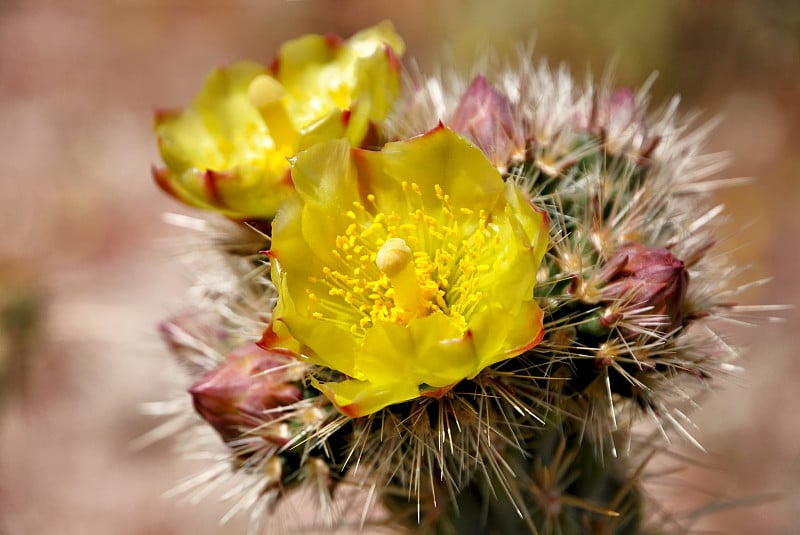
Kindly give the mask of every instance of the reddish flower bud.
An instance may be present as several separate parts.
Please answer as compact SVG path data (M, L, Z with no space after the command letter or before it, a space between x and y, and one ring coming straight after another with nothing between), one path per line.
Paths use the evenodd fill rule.
M625 316L625 310L645 309L642 313L665 316L665 321L655 329L664 334L681 326L683 321L681 307L689 282L689 275L682 261L673 256L671 252L663 248L649 248L639 243L629 242L621 246L608 261L601 272L601 279L607 283L602 290L602 298L606 301L614 300L622 305L621 314Z
M213 312L197 309L190 309L173 316L161 322L158 327L162 337L179 363L189 371L193 377L197 377L206 372L211 355L217 352L225 353L230 346L229 333L225 328L223 319Z
M520 122L515 120L511 103L508 98L488 83L484 77L479 75L472 82L462 97L450 120L449 127L469 139L483 151L496 167L504 171L516 154L524 150L524 144Z
M244 432L275 418L264 411L291 404L303 399L302 389L297 385L296 361L289 356L265 350L254 344L249 344L232 351L219 366L206 374L189 389L196 410L219 434L227 442L240 438ZM280 440L280 437L265 437L271 440Z
M644 115L644 109L637 100L633 91L629 88L620 88L598 98L592 115L594 124L588 125L592 128L597 130L604 139L607 149L613 154L627 154L637 161L647 159L659 143L660 139L649 135Z

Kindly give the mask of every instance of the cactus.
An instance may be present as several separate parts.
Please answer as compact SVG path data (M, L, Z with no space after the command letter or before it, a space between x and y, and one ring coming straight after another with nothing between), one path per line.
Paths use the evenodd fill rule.
M188 204L212 212L190 225L201 230L199 298L193 308L162 323L162 336L194 382L188 399L164 407L176 418L167 428L213 429L226 461L180 486L202 495L228 484L234 512L249 509L254 532L268 524L271 513L287 496L311 491L320 512L316 526L370 528L436 534L662 534L652 516L640 479L653 452L675 434L696 445L688 427L697 392L709 387L736 354L715 330L714 318L736 315L728 283L737 270L715 251L715 227L722 209L708 203L725 158L702 151L710 126L679 114L677 97L655 113L648 109L648 81L640 91L613 88L608 78L577 83L563 66L554 71L522 50L517 59L468 79L453 73L429 77L396 69L403 44L387 23L358 35L357 46L331 38L307 37L285 46L279 66L313 80L337 81L298 92L297 83L250 64L226 89L206 90L189 113L156 117L165 167L153 173L160 186ZM317 123L299 123L292 111L278 119L263 110L265 79L270 90L269 109L302 110L303 99L328 106ZM286 130L298 135L280 148L292 178L276 180L275 137ZM210 160L229 162L230 170L207 169ZM639 431L647 422L658 431L653 438ZM193 435L182 435L185 447L199 446ZM290 63L314 57L311 67ZM368 80L382 79L386 92Z

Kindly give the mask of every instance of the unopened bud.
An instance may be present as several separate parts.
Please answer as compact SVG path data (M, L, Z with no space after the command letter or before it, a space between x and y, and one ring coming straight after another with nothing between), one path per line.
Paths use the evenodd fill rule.
M519 120L515 120L511 103L508 98L488 83L483 76L477 76L463 95L449 122L451 128L469 139L483 151L496 167L504 171L515 156L521 156L524 151L524 142Z
M219 352L224 352L229 345L229 333L225 330L221 318L215 313L197 309L190 309L167 319L159 324L159 329L162 337L180 364L188 368L196 377L205 372L210 355Z
M666 321L655 330L664 333L670 332L683 324L682 305L689 282L689 274L683 262L675 257L669 250L662 248L649 248L639 243L630 242L621 246L608 261L602 270L601 279L606 283L602 289L602 300L617 302L616 310L624 317L626 310L637 309L646 309L643 313L664 316ZM620 318L615 314L615 321Z
M627 153L631 156L643 160L649 157L659 142L659 138L648 135L644 112L633 91L629 88L620 88L608 94L602 95L595 104L594 115L595 124L590 126L598 131L604 139L608 150L613 154Z
M254 344L248 344L235 350L216 368L206 374L189 389L196 410L220 435L227 443L241 437L242 433L277 417L265 412L271 409L292 404L302 399L303 390L286 375L293 362L291 357L265 350Z

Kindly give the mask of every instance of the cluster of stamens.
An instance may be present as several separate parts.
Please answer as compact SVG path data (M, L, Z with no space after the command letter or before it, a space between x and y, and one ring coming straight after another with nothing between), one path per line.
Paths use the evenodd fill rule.
M308 288L309 314L316 319L348 324L351 333L361 336L377 322L384 321L407 324L410 320L437 312L445 313L466 332L468 315L482 296L479 288L480 276L490 271L490 265L480 260L487 257L486 248L492 237L488 214L483 210L476 212L468 208L454 209L450 198L437 183L433 190L440 204L432 210L422 202L424 194L417 183L402 182L405 201L404 213L379 210L374 193L367 195L367 205L355 200L345 215L351 221L343 234L337 236L331 252L338 265L324 266L320 277L310 277L310 283L318 288L320 283L327 288L327 295L321 296Z

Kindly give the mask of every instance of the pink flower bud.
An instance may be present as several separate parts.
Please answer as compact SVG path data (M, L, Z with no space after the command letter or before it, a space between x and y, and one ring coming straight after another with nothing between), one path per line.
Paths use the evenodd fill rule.
M206 374L189 389L196 410L219 434L227 442L240 438L243 433L276 417L264 411L291 404L303 399L302 389L296 384L293 370L297 363L289 356L265 350L254 344L249 344L233 350L220 365ZM279 437L265 437L271 440L279 440Z
M601 272L601 279L607 283L602 290L603 301L616 300L622 305L621 313L635 309L646 309L641 312L651 315L661 315L665 317L664 323L656 329L660 332L667 333L681 326L683 321L681 307L689 282L689 275L683 262L672 255L670 251L664 248L649 248L639 243L629 242L621 246L608 261Z
M162 337L178 362L188 370L194 378L206 372L209 355L214 352L226 352L230 346L228 333L224 326L224 322L217 313L198 309L190 309L173 316L161 322L158 327Z
M508 98L488 83L484 77L479 75L472 82L462 97L450 120L449 127L469 139L483 151L495 166L504 170L516 154L524 150L524 144L520 122L515 120L511 103Z
M644 161L649 157L660 141L659 137L652 137L648 132L643 109L637 101L634 92L628 87L615 90L609 94L601 95L594 104L593 116L593 123L590 128L598 130L605 142L608 150L613 154L627 154L637 160Z

